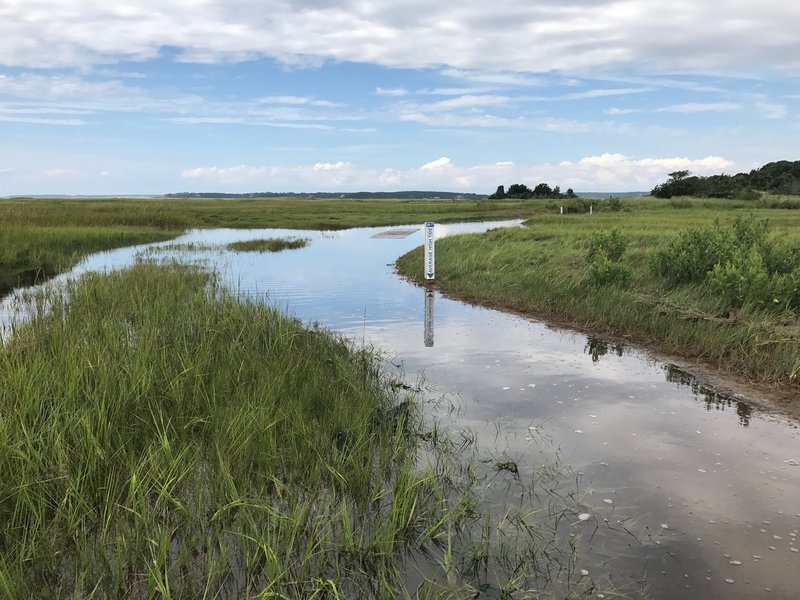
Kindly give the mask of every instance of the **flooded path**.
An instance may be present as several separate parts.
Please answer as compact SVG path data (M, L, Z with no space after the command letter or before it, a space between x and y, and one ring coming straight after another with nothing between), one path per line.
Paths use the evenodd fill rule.
M176 241L221 246L232 241L279 236L305 237L312 241L306 248L274 254L201 251L195 255L220 267L225 280L246 295L263 297L299 318L337 330L356 342L382 349L410 383L423 380L424 397L432 403L445 399L454 409L444 422L449 428L469 430L475 437L478 457L488 465L513 460L523 481L556 455L572 474L584 513L572 527L580 569L608 577L623 590L644 590L651 598L799 598L800 589L800 432L795 422L699 388L690 375L638 352L528 319L454 301L406 283L393 272L395 258L423 242L421 227L409 236L372 237L388 228L358 229L336 232L214 230L192 232ZM141 247L99 254L85 261L77 270L123 267L131 262ZM514 483L503 472L486 483L490 491L496 487L498 504L515 492ZM437 225L437 237L455 232L481 231L501 224ZM8 320L13 312L13 297L0 304L0 319Z

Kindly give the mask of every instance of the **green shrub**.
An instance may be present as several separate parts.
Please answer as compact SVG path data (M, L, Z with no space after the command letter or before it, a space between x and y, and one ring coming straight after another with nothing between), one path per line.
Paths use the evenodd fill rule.
M769 269L761 253L754 245L749 251L742 250L729 262L724 265L718 264L708 276L709 287L719 296L726 306L740 307L746 304L752 304L767 308L781 310L796 310L800 308L800 265L789 272L776 272Z
M590 284L599 286L608 285L623 285L627 283L631 276L631 269L624 261L614 260L610 259L604 250L600 250L594 254L587 270L587 280Z
M562 205L565 214L583 214L588 213L592 204L591 201L581 198L576 198Z
M726 307L740 307L746 304L781 310L795 310L800 308L800 249L785 238L770 237L767 220L755 221L739 217L728 229L715 222L712 226L685 230L672 239L665 249L654 252L650 257L652 269L672 283L707 283L710 289Z
M626 251L629 241L618 229L614 228L609 231L593 232L589 241L589 247L588 260L593 259L598 253L603 252L611 261L618 261Z
M704 281L708 273L718 263L725 262L731 257L733 246L733 237L730 231L722 228L718 221L712 226L683 230L671 240L665 249L657 250L650 255L652 270L674 284L682 283L699 282Z
M794 199L783 199L779 200L772 200L767 203L767 208L782 209L800 209L800 200Z
M610 210L614 212L618 212L622 210L623 204L621 199L617 197L609 197L607 205Z
M761 194L752 188L752 187L748 187L739 191L735 196L737 199L749 201L754 201L760 199Z
M724 264L718 263L708 275L708 283L713 292L720 296L722 300L727 306L740 307L747 302L759 304L767 304L772 298L772 279L768 273L761 254L755 246L751 246L748 250L742 249L729 261Z
M732 260L737 251L756 246L762 254L767 253L773 242L768 238L768 221L754 221L738 216L731 228L726 228L716 221L710 226L683 230L671 240L665 249L655 251L650 257L652 269L658 274L666 278L672 283L696 283L704 281L717 264L725 264Z

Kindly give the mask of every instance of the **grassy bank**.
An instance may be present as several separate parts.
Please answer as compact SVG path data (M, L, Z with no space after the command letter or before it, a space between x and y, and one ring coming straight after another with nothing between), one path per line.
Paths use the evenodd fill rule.
M445 291L470 300L514 309L589 331L599 331L658 349L668 354L688 358L767 385L776 385L796 396L800 374L800 328L791 290L800 268L800 212L795 210L756 209L752 204L711 201L674 202L649 200L616 202L612 211L607 201L595 204L595 214L542 214L526 222L523 228L447 238L436 243L436 285ZM746 224L769 219L771 235L755 246L772 248L789 274L778 277L781 288L767 297L743 288L748 281L772 281L746 261L762 258L736 250L732 259L736 268L722 269L714 282L702 271L694 280L682 279L669 269L702 246L697 240L729 240L737 216ZM418 282L422 279L422 248L418 248L397 261L400 272ZM700 233L693 239L678 238L680 231L694 228ZM663 251L662 267L656 269L654 255Z
M88 254L109 249L168 239L174 235L163 231L139 227L122 227L108 226L90 227L68 226L22 226L3 223L0 227L0 296L17 286L28 285L48 278L70 269Z
M88 200L38 199L0 199L0 295L15 287L53 276L70 268L84 256L95 251L174 237L187 229L215 227L251 228L338 229L353 227L416 223L432 219L439 222L468 221L525 217L533 214L535 208L530 202L373 201L322 200L272 198L247 200L145 199L92 199Z
M481 476L437 427L422 427L416 397L385 377L375 354L352 348L324 331L309 329L263 305L241 300L216 286L214 277L192 266L140 264L122 273L86 276L63 291L31 299L32 317L0 345L0 590L2 597L163 598L456 598L475 597L479 588L516 593L515 598L538 597L543 586L559 597L588 597L601 587L575 570L573 538L558 530L570 527L580 503L563 492L549 500L541 493L559 477L553 469L541 473L507 462ZM495 512L480 498L487 480L505 479L517 501Z

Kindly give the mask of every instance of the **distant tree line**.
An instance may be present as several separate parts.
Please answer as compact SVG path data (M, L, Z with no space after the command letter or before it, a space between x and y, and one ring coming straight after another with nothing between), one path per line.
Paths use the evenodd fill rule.
M769 163L748 173L740 173L733 175L694 176L687 170L676 171L668 175L669 179L652 190L650 195L661 198L670 198L674 196L687 196L725 198L754 199L763 193L786 195L800 195L800 161L779 161Z
M546 183L540 183L532 189L523 184L511 184L507 191L503 185L498 186L496 192L489 196L489 199L562 199L566 198L571 199L577 196L570 187L565 193L562 193L559 186L551 187Z

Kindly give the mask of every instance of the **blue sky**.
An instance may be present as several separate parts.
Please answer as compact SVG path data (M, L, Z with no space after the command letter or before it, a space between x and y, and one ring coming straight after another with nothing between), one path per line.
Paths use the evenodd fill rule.
M695 2L576 0L518 1L385 0L381 2L150 0L0 0L0 194L145 194L184 191L334 191L432 189L491 193L499 184L545 182L578 191L649 190L673 170L686 169L698 174L746 171L772 160L797 160L800 134L800 5L783 0Z

